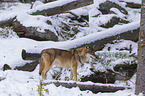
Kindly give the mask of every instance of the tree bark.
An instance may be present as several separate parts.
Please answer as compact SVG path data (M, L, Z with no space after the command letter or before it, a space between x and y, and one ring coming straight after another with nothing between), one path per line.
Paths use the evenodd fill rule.
M91 84L84 82L78 83L80 82L71 82L63 81L65 82L59 81L61 82L57 81L51 81L48 83L45 84L51 84L52 83L58 87L59 86L63 86L67 88L78 87L79 87L81 91L88 90L92 91L93 93L104 92L115 92L119 90L124 90L126 88L131 89L128 87L121 87L113 85L102 84L92 83Z
M140 23L141 21L139 36L139 40L138 47L139 45L138 49L139 47L138 54L139 54L138 61L137 70L136 85L136 91L135 89L136 94L142 93L145 94L145 0L142 0L141 11L141 19Z

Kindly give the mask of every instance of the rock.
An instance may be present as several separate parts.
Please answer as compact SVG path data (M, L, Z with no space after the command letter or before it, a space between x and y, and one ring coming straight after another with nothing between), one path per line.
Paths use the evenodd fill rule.
M101 27L106 28L112 27L117 24L119 23L123 23L126 24L130 22L125 20L124 20L118 17L114 17L116 16L112 17L112 19L109 19L111 20L106 23L107 24L100 25Z
M11 70L11 68L8 64L4 64L3 69L3 71L7 70Z
M7 79L4 77L0 77L0 81Z
M119 5L115 3L110 1L107 1L103 3L102 2L99 6L99 10L104 14L106 14L110 13L110 9L113 8L117 8L119 10L121 10L119 11L126 15L129 13L123 8Z

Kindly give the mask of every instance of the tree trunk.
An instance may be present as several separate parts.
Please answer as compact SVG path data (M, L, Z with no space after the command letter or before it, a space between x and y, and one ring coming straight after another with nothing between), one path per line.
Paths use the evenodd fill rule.
M142 93L145 94L145 0L142 0L141 11L141 19L140 23L141 21L139 36L139 41L138 45L139 43L138 48L139 48L138 53L139 54L138 61L137 71L136 84L136 91L135 89L136 94Z

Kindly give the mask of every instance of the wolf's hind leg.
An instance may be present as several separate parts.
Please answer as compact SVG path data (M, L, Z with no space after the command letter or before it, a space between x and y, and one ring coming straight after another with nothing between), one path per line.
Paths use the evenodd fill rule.
M39 74L40 76L44 67L44 63L42 57L40 60L39 70Z
M47 71L51 68L52 63L51 60L52 62L50 55L45 53L42 55L43 63L44 61L44 66L42 72L41 71L42 75L42 80L46 79L46 75Z
M70 79L68 80L72 80L73 78L73 73L71 68Z

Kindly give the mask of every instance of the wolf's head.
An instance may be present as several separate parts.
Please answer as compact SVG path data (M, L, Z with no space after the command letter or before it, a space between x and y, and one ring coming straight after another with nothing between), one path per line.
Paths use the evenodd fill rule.
M88 45L87 44L84 48L85 52L90 54L91 55L95 58L96 58L95 51L93 47Z
M84 46L86 47L78 48L77 51L78 51L82 54L80 55L84 55L88 53L94 58L96 58L95 52L94 48L88 45Z

